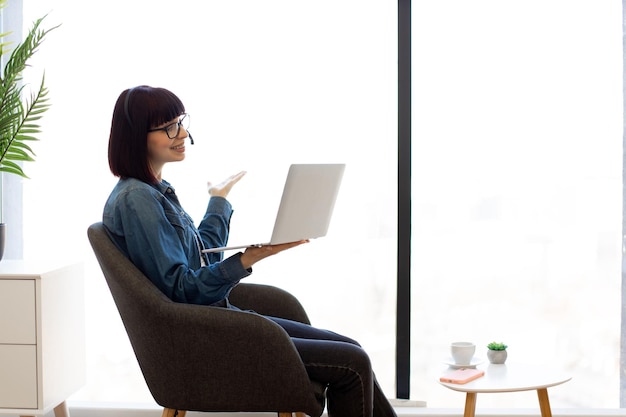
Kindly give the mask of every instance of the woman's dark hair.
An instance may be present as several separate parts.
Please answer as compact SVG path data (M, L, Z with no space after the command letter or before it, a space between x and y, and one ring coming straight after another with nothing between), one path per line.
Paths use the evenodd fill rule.
M147 138L148 130L174 119L186 112L183 103L175 94L163 88L158 88L142 85L124 91L120 94L115 105L112 120L108 150L109 167L113 174L121 178L135 178L148 183L158 183L157 179L152 172L148 163L147 146Z

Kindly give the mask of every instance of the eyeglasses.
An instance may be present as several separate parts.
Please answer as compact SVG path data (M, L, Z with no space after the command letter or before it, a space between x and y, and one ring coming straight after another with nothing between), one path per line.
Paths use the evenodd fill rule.
M181 126L186 130L188 130L190 123L190 116L186 113L181 116L178 122L172 123L166 126L161 128L157 128L148 130L148 132L161 131L165 131L169 139L172 140L178 137L180 130Z

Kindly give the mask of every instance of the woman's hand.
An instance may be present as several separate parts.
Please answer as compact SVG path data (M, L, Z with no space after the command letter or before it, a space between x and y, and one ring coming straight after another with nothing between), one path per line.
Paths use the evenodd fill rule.
M207 186L210 196L217 196L226 198L232 188L246 173L246 171L242 171L238 173L227 178L227 179L216 185L214 185L210 182L207 182Z
M253 247L247 248L240 258L243 266L246 269L251 268L253 264L265 258L279 253L283 251L309 242L309 239L300 241L282 244L262 246L260 247Z

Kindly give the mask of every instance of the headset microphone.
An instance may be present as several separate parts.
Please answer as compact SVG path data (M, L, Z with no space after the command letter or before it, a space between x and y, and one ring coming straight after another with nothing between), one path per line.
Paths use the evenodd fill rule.
M194 143L194 141L190 133L188 131L187 133L190 140L190 144L193 145Z

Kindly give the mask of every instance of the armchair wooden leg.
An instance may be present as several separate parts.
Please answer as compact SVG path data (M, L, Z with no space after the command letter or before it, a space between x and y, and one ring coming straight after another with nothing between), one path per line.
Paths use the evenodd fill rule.
M178 410L174 409L164 408L162 415L162 417L185 417L186 411L182 410Z

